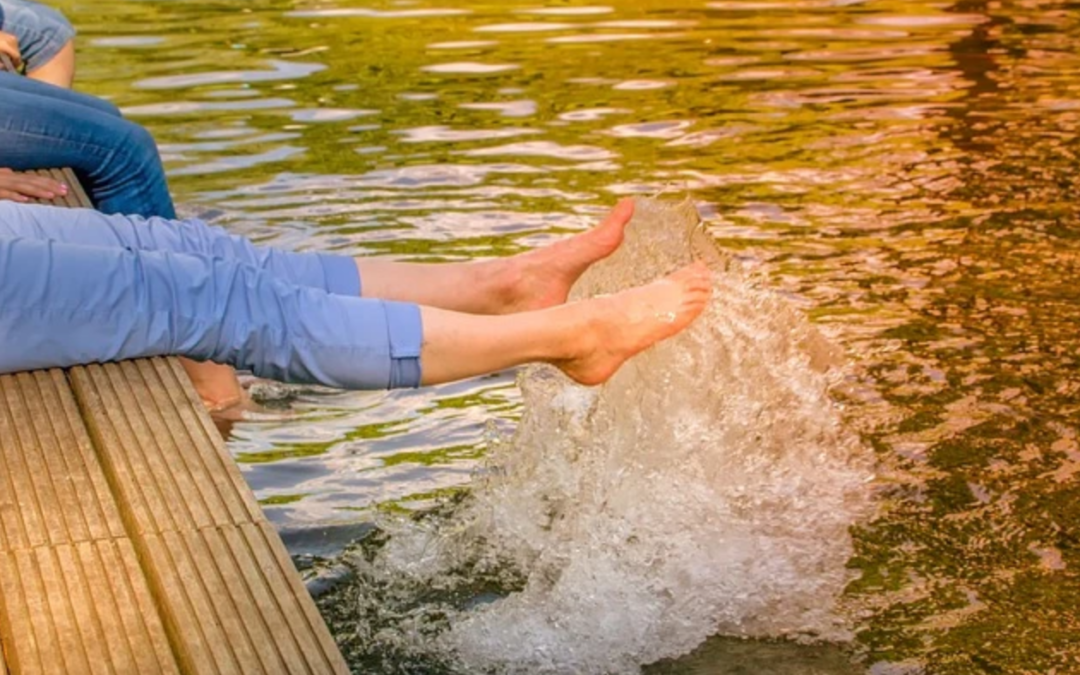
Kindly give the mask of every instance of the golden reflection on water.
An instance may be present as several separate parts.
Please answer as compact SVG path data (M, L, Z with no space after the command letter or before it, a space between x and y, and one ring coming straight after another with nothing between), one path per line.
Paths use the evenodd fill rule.
M624 0L608 3L353 3L345 0L225 2L70 2L57 2L81 28L80 87L113 99L159 138L181 207L257 238L291 247L445 260L512 254L593 222L618 195L690 191L718 242L770 278L845 346L861 374L837 394L882 461L879 517L859 528L848 601L861 626L855 649L879 673L905 672L903 664L921 664L932 674L1080 672L1078 549L1080 530L1077 333L1079 252L1077 130L1080 119L1080 11L1070 2L933 2ZM272 516L287 533L349 522L375 504L417 504L465 482L482 453L485 421L511 425L518 411L510 374L421 394L356 395L304 390L290 394L297 419L277 417L243 426L232 445ZM686 662L669 672L729 672Z

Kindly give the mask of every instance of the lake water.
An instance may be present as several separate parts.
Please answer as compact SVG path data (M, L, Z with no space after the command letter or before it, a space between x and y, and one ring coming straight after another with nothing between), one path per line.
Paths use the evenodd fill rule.
M676 0L450 2L57 0L80 30L79 88L111 99L158 137L180 209L278 246L441 261L508 255L588 227L622 195L690 195L712 239L753 282L753 294L732 281L732 317L753 320L757 291L785 298L847 354L842 378L818 381L800 370L778 371L828 389L832 403L789 416L806 442L832 460L844 455L822 440L852 439L877 465L860 492L873 508L818 530L831 511L806 509L806 532L835 535L799 549L746 548L758 558L697 560L704 579L673 581L657 593L691 602L696 582L727 632L756 639L714 638L689 655L649 667L652 673L1080 673L1080 441L1080 332L1080 176L1080 4L1042 1ZM524 411L514 372L429 390L388 394L263 387L271 411L237 426L229 446L299 562L330 576L360 557L373 520L424 510L460 496L498 437L513 432ZM331 589L320 602L358 672L462 672L425 646L415 622L426 599L414 593L397 618L378 613L394 602L364 586L365 571ZM775 450L766 481L720 475L716 481L762 494L781 482L792 509L816 501L821 486L854 484L839 474L787 462L778 419L736 437L713 436L715 455L748 458L755 442ZM533 664L566 673L571 653L608 655L617 673L694 646L660 620L617 643L553 636ZM828 633L775 622L796 580L822 578L837 586L840 646L765 639ZM758 325L759 353L747 342L741 369L720 370L719 392L785 350L781 325ZM726 531L669 510L651 526L672 525L671 542ZM599 624L624 614L647 615L643 605L598 593ZM843 431L814 432L816 416L842 420ZM747 537L772 522L748 516ZM671 641L648 631L662 625L673 631ZM788 572L767 570L777 560L793 563ZM787 410L763 405L762 414L784 417ZM664 502L659 494L641 494L642 504ZM768 607L754 605L762 593L775 595Z

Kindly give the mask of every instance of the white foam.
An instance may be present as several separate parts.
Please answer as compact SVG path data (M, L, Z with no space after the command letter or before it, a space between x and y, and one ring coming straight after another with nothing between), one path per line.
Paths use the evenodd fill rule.
M521 590L489 603L447 614L447 629L436 638L401 635L401 642L455 661L463 672L548 673L636 673L640 665L686 653L712 634L847 639L847 626L835 610L835 600L850 577L845 565L852 551L847 529L867 506L867 454L845 427L827 391L841 371L831 348L795 309L735 271L720 271L715 280L716 301L688 331L634 358L604 387L585 390L546 366L529 371L521 380L526 412L515 435L491 451L491 470L449 520L391 524L391 541L364 573L391 585L400 578L422 587L445 587L463 570L515 569ZM595 267L575 286L575 295L589 296L639 284L685 264L704 241L690 234L692 211L643 201L620 252Z

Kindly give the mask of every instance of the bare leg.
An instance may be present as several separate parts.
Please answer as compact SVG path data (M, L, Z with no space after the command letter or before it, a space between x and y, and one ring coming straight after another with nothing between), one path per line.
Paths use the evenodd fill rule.
M625 228L633 213L633 200L627 199L620 202L601 224L591 230L546 247L504 259L456 264L427 264L403 263L370 258L356 258L363 287L362 296L415 303L448 310L478 314L506 314L550 307L564 303L573 284L587 267L614 252L622 242Z
M530 362L546 362L556 366L577 382L588 385L604 383L631 356L681 331L703 311L711 295L711 273L703 263L695 263L653 283L616 294L534 311L504 316L479 316L426 307L421 308L424 336L421 356L423 385L437 384L495 371Z
M27 73L28 77L61 87L71 89L75 73L75 50L73 41L68 41L52 59L43 65Z

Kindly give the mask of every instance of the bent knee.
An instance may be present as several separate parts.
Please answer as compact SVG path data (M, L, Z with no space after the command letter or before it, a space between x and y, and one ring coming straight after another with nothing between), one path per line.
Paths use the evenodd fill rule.
M128 156L133 163L144 164L150 162L157 164L160 160L156 142L151 133L139 124L125 120L126 131L124 136L123 145L124 154Z

